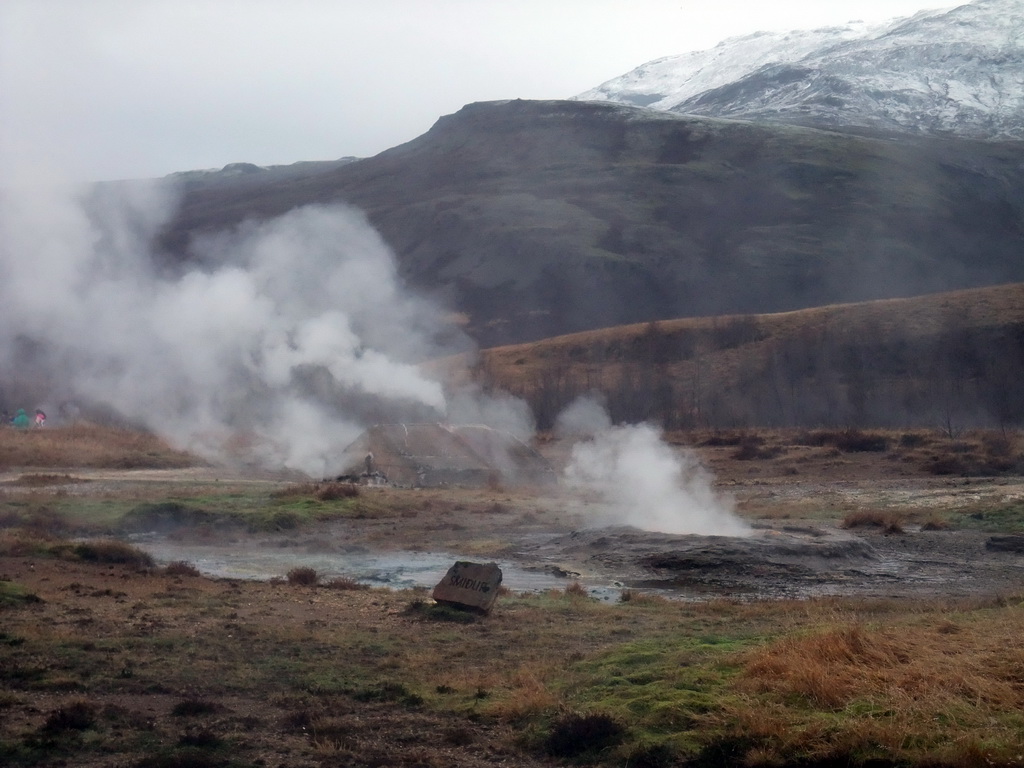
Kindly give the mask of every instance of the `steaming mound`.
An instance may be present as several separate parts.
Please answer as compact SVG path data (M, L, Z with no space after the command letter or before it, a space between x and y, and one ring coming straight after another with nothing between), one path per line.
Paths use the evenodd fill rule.
M739 596L749 595L782 597L833 592L835 586L849 579L863 580L866 575L884 576L891 566L869 542L839 529L788 526L778 529L760 529L745 537L676 535L647 532L626 526L579 531L551 540L546 546L577 562L581 568L625 574L627 586L684 589L691 587L703 593L712 590Z

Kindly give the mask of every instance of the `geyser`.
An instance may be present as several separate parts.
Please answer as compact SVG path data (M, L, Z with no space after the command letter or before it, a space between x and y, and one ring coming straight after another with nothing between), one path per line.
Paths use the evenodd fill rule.
M573 403L560 425L589 425L588 436L573 446L564 477L571 487L597 495L603 503L599 509L591 508L591 523L595 526L626 525L652 532L727 536L747 536L751 530L734 512L734 501L714 489L711 475L692 452L675 450L663 441L660 430L648 424L613 426L599 403L589 400Z

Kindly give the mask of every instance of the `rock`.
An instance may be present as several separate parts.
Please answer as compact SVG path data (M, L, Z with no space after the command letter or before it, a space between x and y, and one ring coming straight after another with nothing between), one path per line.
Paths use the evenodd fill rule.
M494 563L483 564L464 561L459 561L450 567L444 578L435 586L432 596L435 601L456 607L488 613L496 600L502 580L502 570Z
M986 549L993 551L1024 553L1024 535L1006 535L1004 536L992 536L986 543Z

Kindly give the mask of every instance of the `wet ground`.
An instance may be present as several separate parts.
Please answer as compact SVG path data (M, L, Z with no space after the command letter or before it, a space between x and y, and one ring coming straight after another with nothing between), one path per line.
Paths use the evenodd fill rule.
M1024 539L993 545L999 531L975 530L955 525L932 531L921 520L955 516L965 510L992 509L1020 503L1024 496L1024 478L965 479L891 475L891 463L867 468L849 462L838 476L804 470L800 476L769 472L764 465L717 465L717 489L730 495L753 530L747 538L672 535L619 526L595 527L595 520L607 520L598 503L561 488L526 491L441 489L432 491L365 489L366 494L391 495L413 510L400 518L353 519L323 524L317 528L262 535L233 534L213 540L186 535L142 535L134 540L162 562L187 560L209 575L251 579L283 578L292 567L311 566L324 578L343 577L380 587L433 587L455 559L499 563L505 586L514 591L537 591L579 582L597 596L615 598L624 588L654 591L683 600L727 596L743 599L824 596L972 596L1018 592L1024 584ZM42 498L49 494L95 497L118 495L148 501L218 492L270 493L296 480L280 475L251 475L204 468L180 470L74 471L31 492ZM843 529L843 514L862 509L886 511L905 521L895 532L872 527ZM0 478L0 494L25 492L13 473Z
M136 541L162 562L186 560L210 575L260 579L284 577L290 568L312 566L324 578L345 577L373 586L432 588L456 559L496 563L502 568L504 586L515 591L541 591L578 582L599 598L614 599L625 589L654 592L678 599L703 599L718 596L746 599L799 598L819 596L928 597L989 595L1019 591L1024 584L1024 538L973 530L932 530L910 523L891 533L878 528L843 529L837 521L788 520L754 520L749 537L673 535L620 526L588 528L586 516L562 499L541 499L507 497L501 505L445 513L442 522L427 512L403 521L353 520L281 535L239 536L216 542L149 536Z

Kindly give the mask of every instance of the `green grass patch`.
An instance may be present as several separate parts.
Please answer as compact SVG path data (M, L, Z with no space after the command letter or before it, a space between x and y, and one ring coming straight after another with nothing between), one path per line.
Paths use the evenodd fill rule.
M0 608L5 607L19 606L42 602L38 596L28 591L23 585L7 580L0 580ZM0 645L13 645L17 643L5 633L0 631Z
M594 658L578 662L572 666L567 691L573 706L582 710L607 712L629 720L639 737L650 737L690 730L695 727L695 716L712 710L726 693L727 684L734 671L726 659L745 644L743 640L718 638L683 638L665 637L618 645Z
M977 530L994 533L1024 533L1024 502L1016 501L1007 504L995 505L957 510L954 525L959 528Z
M253 532L270 532L295 530L311 524L344 518L361 519L400 517L404 507L402 503L365 494L347 495L325 493L323 489L307 493L235 494L168 499L163 501L138 505L124 511L120 524L121 529L132 532L145 531L167 532L184 529L200 532L235 528Z
M195 494L170 496L141 504L131 498L85 498L62 495L42 496L29 492L0 499L0 529L28 529L35 533L56 536L88 536L145 532L171 533L186 530L198 536L225 530L241 530L254 533L297 530L305 526L337 519L382 519L399 518L416 504L416 499L364 492L353 492L348 484L308 484L275 491L211 493L208 487Z

